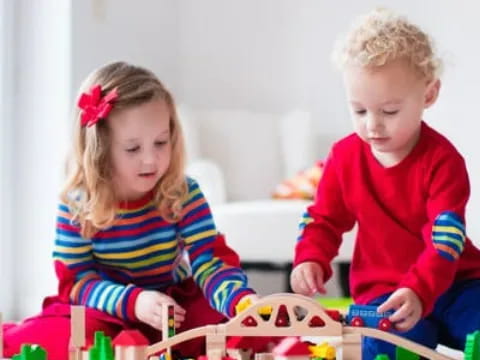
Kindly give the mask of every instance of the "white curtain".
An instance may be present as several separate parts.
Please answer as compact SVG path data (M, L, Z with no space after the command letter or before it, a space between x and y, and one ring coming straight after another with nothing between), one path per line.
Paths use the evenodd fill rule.
M71 7L73 1L43 0L35 1L27 0L0 0L12 3L14 8L13 41L14 64L13 87L7 86L7 90L14 93L13 111L10 117L13 138L9 147L11 154L11 180L12 206L5 208L11 211L11 248L14 271L8 277L13 280L13 319L22 319L40 312L43 298L55 292L57 283L53 267L52 255L58 196L64 177L64 162L68 147L71 141L70 130L72 122L70 115L72 100L71 70L73 45L71 30L73 29ZM6 287L0 284L0 293Z
M12 202L12 152L11 154L13 133L12 120L12 98L13 88L12 67L13 61L12 57L14 52L12 42L13 1L5 0L0 0L0 117L1 121L0 126L0 310L3 314L3 319L11 319L13 315L13 298L14 294L13 283L13 268L14 264L13 257L12 220L11 216Z

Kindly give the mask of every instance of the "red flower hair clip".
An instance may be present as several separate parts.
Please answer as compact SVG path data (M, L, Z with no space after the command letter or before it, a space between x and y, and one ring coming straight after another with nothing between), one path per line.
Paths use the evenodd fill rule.
M82 109L81 116L81 127L89 127L95 124L100 120L106 118L113 107L112 103L118 96L117 90L113 88L109 93L102 97L101 94L102 90L100 85L93 85L90 89L90 93L82 93L78 101L78 107Z

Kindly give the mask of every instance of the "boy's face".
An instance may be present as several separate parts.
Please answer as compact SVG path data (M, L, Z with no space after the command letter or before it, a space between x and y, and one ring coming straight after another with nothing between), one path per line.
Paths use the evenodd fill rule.
M111 137L110 155L113 173L113 182L116 194L123 200L134 200L140 198L152 189L165 173L169 166L171 158L170 112L164 100L155 100L150 102L114 113L110 117L108 121Z
M419 137L423 110L436 100L440 84L438 80L427 84L426 79L420 77L405 61L398 60L379 67L348 66L344 75L344 81L348 100L356 133L371 146L372 152L377 159L385 166L392 166L398 163L406 157L415 145Z

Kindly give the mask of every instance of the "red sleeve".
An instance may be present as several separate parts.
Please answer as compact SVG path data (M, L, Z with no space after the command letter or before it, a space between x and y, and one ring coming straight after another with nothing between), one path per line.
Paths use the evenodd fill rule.
M355 222L354 216L348 210L345 203L338 175L334 156L332 151L327 159L323 173L317 189L314 204L308 208L302 219L300 226L300 235L296 245L295 252L294 267L302 262L313 261L318 263L322 266L324 273L324 281L326 281L332 276L331 262L338 253L342 238L342 234L352 228Z
M423 304L423 316L428 315L432 310L437 298L449 288L454 280L458 264L458 260L463 250L466 238L465 231L465 208L470 194L469 179L463 158L457 153L450 152L437 156L427 181L427 211L428 221L422 229L423 237L425 244L425 249L416 262L405 275L398 287L410 287L420 298Z

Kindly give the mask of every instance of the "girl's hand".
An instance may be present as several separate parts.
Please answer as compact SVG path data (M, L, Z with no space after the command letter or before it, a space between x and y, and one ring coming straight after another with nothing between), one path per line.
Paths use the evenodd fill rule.
M323 276L323 271L321 267L318 263L314 262L305 262L296 266L293 270L290 277L290 282L292 290L296 293L307 296L311 296L317 293L321 293L325 295L326 291L324 287Z
M423 309L422 303L414 291L409 288L401 288L394 291L385 302L378 307L377 312L384 312L392 309L396 311L388 318L394 325L397 330L402 331L407 331L414 327L421 317Z
M174 305L174 312L175 328L179 327L185 318L186 311L181 307L170 297L158 291L142 290L138 296L135 303L135 315L140 321L149 325L161 331L163 330L163 323L169 319L163 319L163 308L167 305Z

